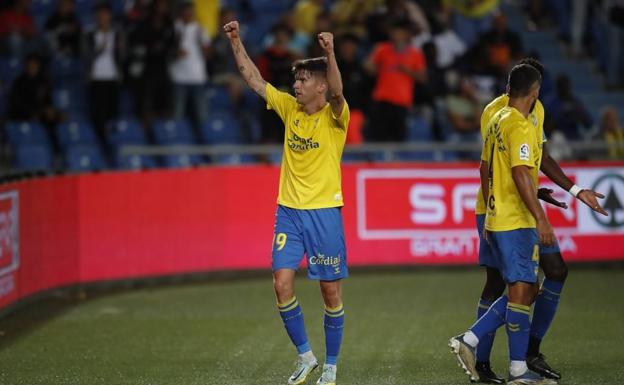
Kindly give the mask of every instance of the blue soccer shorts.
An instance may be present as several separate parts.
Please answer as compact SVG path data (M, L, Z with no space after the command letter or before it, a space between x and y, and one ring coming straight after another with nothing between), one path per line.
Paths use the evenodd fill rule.
M484 239L483 232L486 214L481 214L476 216L477 228L479 239L479 265L493 268L497 268L497 262L490 244ZM555 243L551 246L539 245L539 255L558 254L560 253L560 249L558 241L555 238Z
M479 265L488 267L498 269L498 264L495 257L491 246L485 238L483 233L486 214L476 215L477 229L479 237Z
M332 281L348 277L346 249L344 235L341 208L329 208L305 210L294 209L278 205L276 217L272 250L272 270L285 269L297 270L305 254L307 259L308 277L315 280Z
M507 283L512 283L520 281L531 283L537 282L538 277L539 255L538 237L536 229L532 228L526 228L507 231L494 231L488 232L488 238L496 260L498 268L502 276Z

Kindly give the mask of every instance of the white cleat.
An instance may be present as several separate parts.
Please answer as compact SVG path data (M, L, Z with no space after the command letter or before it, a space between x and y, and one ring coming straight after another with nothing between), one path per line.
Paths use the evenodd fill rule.
M299 357L297 362L297 366L295 370L288 380L288 385L296 385L303 384L306 380L309 374L318 367L318 363L316 359L310 360L304 360L303 358Z
M324 365L322 374L320 378L318 380L316 384L319 385L336 385L336 366L334 365Z

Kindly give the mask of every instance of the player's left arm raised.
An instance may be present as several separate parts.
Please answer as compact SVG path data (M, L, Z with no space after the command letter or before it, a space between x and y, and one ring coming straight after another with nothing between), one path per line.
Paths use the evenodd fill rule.
M327 61L327 80L329 92L329 102L335 116L339 116L342 112L345 102L343 94L343 85L341 76L336 59L334 51L334 37L332 33L328 32L322 32L318 34L318 40L321 47L324 50Z
M542 162L539 169L552 181L560 187L573 195L580 200L592 210L608 217L608 214L597 201L597 198L604 198L604 195L589 189L583 189L575 185L567 176L556 161L549 154L546 147L546 143L544 142Z

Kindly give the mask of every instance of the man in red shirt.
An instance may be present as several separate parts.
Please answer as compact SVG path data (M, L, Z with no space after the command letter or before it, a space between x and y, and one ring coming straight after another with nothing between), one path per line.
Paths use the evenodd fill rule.
M0 44L3 54L11 56L20 56L26 48L27 41L35 35L36 29L34 21L32 17L29 13L30 2L27 0L16 0L13 6L0 13Z
M390 41L377 44L365 64L366 68L377 75L377 80L373 91L372 98L375 102L368 134L369 140L376 141L389 141L400 142L405 139L407 113L413 102L414 81L423 81L425 77L426 62L423 53L418 49L410 45L411 31L411 25L406 21L398 21L392 24L389 33Z

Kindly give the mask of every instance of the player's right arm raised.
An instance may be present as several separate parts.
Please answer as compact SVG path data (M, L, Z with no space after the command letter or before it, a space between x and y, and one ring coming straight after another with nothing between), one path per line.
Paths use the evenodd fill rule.
M233 21L226 24L223 28L230 41L239 72L247 84L259 95L264 99L266 99L266 86L267 82L263 79L258 69L249 57L240 38L240 29L238 21Z

